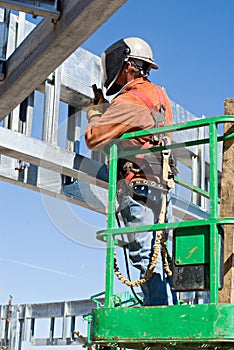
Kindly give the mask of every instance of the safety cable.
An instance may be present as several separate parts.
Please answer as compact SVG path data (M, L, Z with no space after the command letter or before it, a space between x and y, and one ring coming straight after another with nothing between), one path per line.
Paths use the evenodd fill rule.
M170 269L169 265L171 262L171 258L167 249L166 244L165 234L163 230L157 231L156 239L155 243L153 247L153 252L149 266L143 278L136 280L132 282L129 277L128 279L123 276L119 270L119 266L118 268L116 253L114 253L114 271L117 277L122 283L127 285L131 287L139 286L145 283L152 277L154 269L156 266L160 249L159 248L161 243L161 252L165 271L168 277L172 277L172 272ZM163 194L161 210L159 216L158 223L162 223L165 222L167 203L166 194ZM119 226L120 225L119 220L117 220Z

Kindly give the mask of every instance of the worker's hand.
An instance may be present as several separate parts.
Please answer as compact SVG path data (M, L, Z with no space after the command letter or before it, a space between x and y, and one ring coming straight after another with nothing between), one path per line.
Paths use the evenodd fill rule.
M90 122L91 118L95 117L99 117L105 112L109 105L109 101L107 100L103 97L101 97L95 105L94 100L91 101L88 107L87 112L87 116L88 122Z

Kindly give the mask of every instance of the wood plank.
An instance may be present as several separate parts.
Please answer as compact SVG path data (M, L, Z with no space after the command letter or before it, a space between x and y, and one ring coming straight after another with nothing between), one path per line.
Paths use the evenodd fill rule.
M112 15L128 0L67 0L63 2L62 16L55 25L48 19L43 19L27 37L9 58L6 64L6 77L4 81L0 82L0 120L2 120L21 102L42 84L47 77L52 72L79 47Z
M221 192L220 215L222 217L234 217L234 195L233 197L234 189L234 139L230 139L225 141L223 147L223 162L222 169ZM223 290L219 294L219 302L224 303L234 303L234 225L226 225L224 228L224 286ZM230 99L225 99L224 107L224 111L225 115L234 115L234 99L228 98ZM228 135L234 132L234 124L226 123L224 127L224 133Z

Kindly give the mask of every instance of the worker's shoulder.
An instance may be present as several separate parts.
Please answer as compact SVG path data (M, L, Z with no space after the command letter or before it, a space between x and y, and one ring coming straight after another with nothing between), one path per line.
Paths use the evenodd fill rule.
M140 99L135 95L131 93L130 94L130 90L128 91L122 92L115 97L111 102L112 106L114 104L118 105L123 104L134 104L134 105L138 104L144 105Z
M149 98L154 104L158 104L159 103L164 104L168 98L167 94L164 88L151 82L147 80L145 83L139 86L139 90Z
M115 98L111 101L116 102L130 102L134 104L140 104L144 105L144 103L142 99L138 96L139 95L133 92L137 91L141 92L145 95L151 95L155 94L155 84L151 83L148 79L138 78L129 83L119 94L115 96Z

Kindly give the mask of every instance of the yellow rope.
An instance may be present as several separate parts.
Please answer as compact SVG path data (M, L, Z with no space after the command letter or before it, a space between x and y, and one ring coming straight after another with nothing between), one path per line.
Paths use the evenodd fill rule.
M170 269L169 264L171 262L171 258L168 251L166 247L166 243L165 234L163 230L159 230L161 231L157 231L156 239L155 243L153 247L153 253L150 264L143 278L133 281L131 281L124 277L119 270L117 262L116 251L114 254L114 272L117 277L122 283L132 287L139 286L147 282L151 278L158 259L160 243L161 245L161 252L165 271L168 277L172 276L172 273ZM166 200L166 194L163 194L161 210L159 216L158 223L162 223L165 222L166 210L167 205Z

